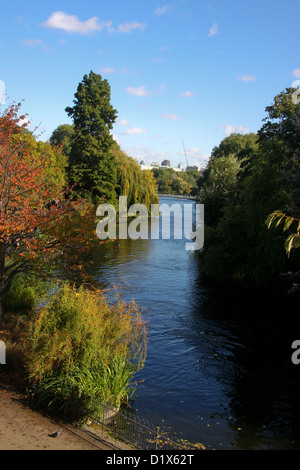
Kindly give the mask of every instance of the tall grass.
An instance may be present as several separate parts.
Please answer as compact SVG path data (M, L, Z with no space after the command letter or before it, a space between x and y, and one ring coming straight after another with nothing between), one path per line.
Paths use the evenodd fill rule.
M146 326L140 311L134 303L126 303L117 298L109 301L102 291L83 287L78 289L67 283L59 288L56 294L48 297L44 305L31 319L26 339L26 365L30 385L29 390L36 400L73 418L84 419L89 415L100 410L98 402L109 401L114 406L119 406L122 399L126 399L134 392L131 383L135 372L143 366L146 354L147 336Z

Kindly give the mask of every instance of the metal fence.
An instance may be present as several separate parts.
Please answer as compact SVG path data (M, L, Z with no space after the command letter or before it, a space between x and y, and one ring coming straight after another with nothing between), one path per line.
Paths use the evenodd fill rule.
M186 441L179 440L171 436L168 428L157 427L135 414L135 411L130 408L122 409L115 409L106 403L101 405L101 413L96 417L90 418L99 428L117 441L125 443L136 449L147 450L176 450L199 449Z

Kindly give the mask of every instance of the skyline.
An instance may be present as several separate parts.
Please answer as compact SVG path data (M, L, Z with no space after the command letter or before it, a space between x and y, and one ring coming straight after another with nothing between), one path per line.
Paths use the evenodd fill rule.
M266 106L271 105L275 96L300 78L300 62L296 48L299 38L297 19L300 9L297 0L277 1L249 2L234 0L217 0L213 1L183 0L167 2L130 0L125 3L113 0L108 4L94 0L83 3L78 0L53 1L47 4L31 0L25 3L18 0L6 5L0 19L0 83L5 84L7 99L2 108L12 102L24 100L21 114L28 113L32 128L38 126L41 140L49 139L54 129L60 125L72 123L65 111L66 106L72 106L75 92L84 75L92 70L108 80L111 88L111 102L119 114L112 132L116 140L127 154L148 164L153 160L159 163L166 159L171 161L171 166L186 165L185 149L189 165L206 163L214 146L233 132L257 132L263 124Z

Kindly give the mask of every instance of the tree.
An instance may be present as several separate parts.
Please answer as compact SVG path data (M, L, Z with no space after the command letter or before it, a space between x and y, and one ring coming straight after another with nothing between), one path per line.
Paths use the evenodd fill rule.
M141 170L140 166L134 159L123 152L115 140L111 148L112 154L114 155L117 166L117 186L116 191L118 196L127 196L127 204L131 205L136 203L145 204L149 211L151 204L158 204L159 200L157 193L155 181L152 172Z
M242 134L238 133L234 133L223 139L219 145L213 148L211 156L212 156L212 159L217 158L221 156L225 156L234 155L241 159L249 158L258 148L258 137L256 133Z
M293 261L289 269L288 276L294 285L290 290L299 292L300 284L299 253L291 249L300 247L300 188L299 184L300 176L300 104L293 99L295 90L292 88L287 88L275 97L272 105L266 108L268 115L265 119L265 123L259 132L261 145L265 148L271 149L272 160L281 162L280 167L281 177L283 181L286 198L285 204L279 205L266 217L266 223L269 229L282 228L282 235L285 234L284 246L289 260Z
M234 133L226 137L222 140L218 146L215 146L212 150L211 156L207 167L204 171L202 180L199 181L201 187L206 183L210 173L210 169L213 162L217 159L221 157L228 157L233 155L239 160L241 160L241 168L243 168L243 174L239 175L244 179L247 175L247 167L252 160L255 156L258 150L258 135L254 133L244 134Z
M300 104L293 101L293 94L296 90L292 88L287 88L283 91L275 96L273 104L266 107L267 116L264 119L265 124L261 128L258 133L259 137L259 144L266 144L269 146L272 144L277 145L280 141L285 143L286 152L291 154L300 149L299 131L300 129Z
M237 183L227 199L222 190L219 195L214 191L216 198L211 205L205 205L206 223L205 245L203 255L205 270L212 277L219 280L237 281L249 286L261 289L266 288L289 289L287 273L299 272L299 253L295 249L291 254L291 248L298 245L298 233L294 226L299 218L300 201L299 178L300 172L299 107L292 100L293 89L288 89L275 97L274 103L266 108L267 114L262 127L258 132L258 139L253 140L247 151L246 160L242 167L243 171L237 173ZM222 147L222 153L215 149L213 153L213 159L209 162L204 189L213 177L211 169L220 158L229 158L226 154L232 143L237 144L239 140L235 135L232 140ZM283 213L285 217L287 237L275 222ZM291 256L287 257L284 248L284 243ZM221 204L222 211L218 211L218 204ZM238 156L239 163L242 155L239 151ZM269 230L265 224L268 217ZM208 218L212 214L212 221Z
M207 180L199 192L199 196L201 203L205 204L205 213L206 223L211 226L216 226L223 214L226 206L236 194L238 187L238 176L241 170L241 161L233 155L221 156L212 160L209 165L209 171Z
M176 172L173 168L166 169L158 168L154 168L150 171L153 173L156 183L158 187L158 192L164 194L188 195L192 193L194 195L197 191L197 185L198 181L201 177L200 173L196 171L192 170L187 172Z
M279 163L282 175L285 181L286 191L290 197L290 201L287 207L283 208L288 214L300 218L300 189L299 185L300 169L300 104L295 103L293 99L293 94L295 90L292 88L287 88L275 97L272 105L266 108L267 116L264 120L265 123L259 132L259 136L260 146L267 151L274 164Z
M95 203L102 198L112 202L116 199L117 169L115 160L110 150L113 142L113 138L110 132L117 116L117 112L110 103L110 87L107 80L102 80L101 76L91 71L89 75L85 75L78 86L74 101L74 106L65 108L67 113L73 120L74 126L74 132L69 159L69 179L71 184L76 184L76 193L78 197L91 198Z
M63 153L68 156L69 156L71 149L72 138L74 134L74 126L72 125L67 124L63 124L59 126L58 126L53 132L50 138L50 144L56 146L57 146L61 145L63 149Z
M287 237L285 241L285 249L288 256L290 255L292 248L300 248L300 219L293 217L287 215L280 211L276 210L267 217L266 223L269 228L276 223L276 227L283 224L283 232L289 231L291 228L291 233Z
M12 104L0 117L0 324L4 319L3 302L5 291L12 279L19 273L34 268L47 270L50 258L61 254L67 246L78 251L78 246L86 233L84 227L87 223L84 214L88 212L88 207L79 209L80 203L68 204L64 196L65 183L63 163L64 157L58 148L53 148L48 144L36 142L33 137L23 132L19 124L23 116L18 117L20 105ZM73 225L72 220L77 221Z

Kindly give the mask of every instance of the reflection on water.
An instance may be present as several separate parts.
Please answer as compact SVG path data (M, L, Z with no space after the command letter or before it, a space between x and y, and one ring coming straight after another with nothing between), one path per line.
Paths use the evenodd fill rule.
M192 253L185 250L185 240L128 240L115 241L108 247L102 246L96 268L92 273L103 287L116 286L122 297L127 300L134 298L145 310L145 315L149 322L150 339L145 367L135 378L140 381L134 397L133 405L140 415L157 425L171 426L179 436L192 442L201 442L208 448L225 449L230 448L245 449L300 448L299 432L300 416L297 393L299 385L300 368L291 363L291 344L297 337L297 325L288 321L289 313L286 305L279 306L286 314L286 322L276 318L278 300L273 298L259 299L240 292L224 292L208 286L203 282L197 260ZM175 201L164 198L164 202L171 204ZM186 200L179 204L194 204Z

